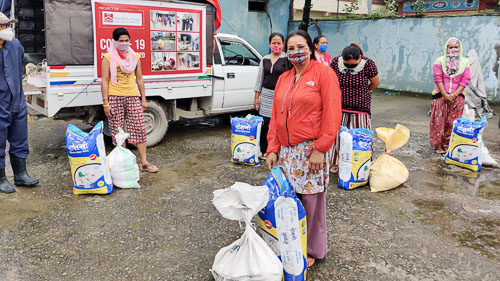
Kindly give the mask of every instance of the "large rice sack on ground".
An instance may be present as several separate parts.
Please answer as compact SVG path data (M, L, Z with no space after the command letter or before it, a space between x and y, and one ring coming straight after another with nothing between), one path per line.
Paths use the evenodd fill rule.
M376 131L378 137L382 139L386 145L386 152L377 158L372 164L370 170L370 177L369 182L371 191L374 192L384 191L392 189L402 184L407 181L409 174L408 170L403 163L389 154L391 152L403 146L409 140L410 134L410 130L402 125L398 124L394 129L390 128L377 128Z
M466 118L462 117L454 121L453 129L448 149L445 159L446 164L451 164L469 169L473 171L477 171L481 170L482 164L482 158L481 153L482 145L482 134L487 124L486 117L483 117L480 121L472 122Z
M348 129L344 126L341 126L339 137L339 181L338 186L344 189L348 190L368 184L371 163L373 136L373 131L365 129Z
M266 206L259 213L258 219L262 237L280 259L283 265L283 273L284 281L301 281L306 280L307 268L307 223L305 210L297 196L282 172L280 168L274 168L272 172L268 175L264 184L269 190L269 200Z
M101 121L87 134L74 125L70 124L67 129L66 134L66 147L71 169L71 173L73 181L73 194L109 194L113 192L113 186L106 159L106 155L102 132L103 128L103 122Z
M263 122L263 118L259 116L248 115L247 117L243 118L233 117L231 120L232 127L231 144L232 157L231 162L234 163L240 163L248 165L259 165L260 147L260 141L261 127Z

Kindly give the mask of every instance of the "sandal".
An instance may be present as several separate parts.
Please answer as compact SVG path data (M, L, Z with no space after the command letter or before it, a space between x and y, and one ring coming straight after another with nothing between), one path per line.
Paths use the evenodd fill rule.
M267 158L267 154L264 154L258 157L260 158L258 159L262 160L266 160Z
M330 172L334 174L337 174L339 170L338 166L333 166L335 167L330 168Z
M150 163L149 163L142 165L140 168L141 171L145 171L149 173L154 173L158 172L158 168L154 165Z

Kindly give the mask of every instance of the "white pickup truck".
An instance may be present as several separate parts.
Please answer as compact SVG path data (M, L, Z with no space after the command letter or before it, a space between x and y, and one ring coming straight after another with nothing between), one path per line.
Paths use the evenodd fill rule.
M261 56L248 42L238 36L227 34L218 34L214 36L215 46L212 65L207 67L206 74L198 77L150 79L145 79L146 96L149 102L149 106L145 113L148 146L156 145L162 140L168 128L169 121L174 121L180 118L194 118L218 114L249 110L253 108L254 88ZM68 66L51 66L44 63L41 68L42 72L28 77L28 82L36 81L39 88L25 90L28 106L43 115L63 120L82 119L87 123L93 124L106 118L103 113L100 80L94 78L94 65Z

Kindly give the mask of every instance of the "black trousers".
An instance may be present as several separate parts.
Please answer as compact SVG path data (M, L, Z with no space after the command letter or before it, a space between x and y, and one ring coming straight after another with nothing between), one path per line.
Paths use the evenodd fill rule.
M264 121L263 121L261 129L260 144L261 151L263 155L266 153L268 146L267 135L268 135L270 120L272 118L262 116Z

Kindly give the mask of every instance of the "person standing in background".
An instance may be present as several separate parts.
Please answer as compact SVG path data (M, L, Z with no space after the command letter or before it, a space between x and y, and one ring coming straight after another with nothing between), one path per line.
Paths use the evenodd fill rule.
M462 116L465 98L465 88L470 84L471 76L469 62L462 54L462 43L457 39L452 37L448 39L444 48L444 55L435 60L433 67L433 74L435 87L432 93L433 97L431 105L430 130L430 144L437 154L443 154L447 152L454 121Z
M102 61L102 76L101 89L103 101L104 112L108 118L110 130L112 136L113 144L116 145L115 135L118 133L118 128L123 128L126 124L126 130L130 135L127 141L136 145L139 155L140 164L139 166L140 170L152 173L158 172L158 168L147 160L147 155L146 130L143 112L148 106L145 94L145 88L142 74L139 54L135 53L130 46L130 34L126 28L120 27L113 30L113 40L111 46Z
M342 118L341 125L350 129L361 128L371 130L371 93L380 83L378 71L374 61L364 56L361 48L357 43L352 43L344 48L341 55L334 58L330 65L337 75L342 93ZM331 173L338 173L338 151L339 139L337 135L335 143L333 147Z
M26 159L29 152L27 114L27 107L24 95L22 80L23 80L23 63L24 49L18 39L14 38L14 33L11 26L12 23L18 22L18 19L10 19L2 13L0 13L0 193L11 193L16 191L15 187L10 184L5 175L5 154L7 140L10 144L9 153L11 165L14 173L14 184L18 186L34 187L39 183L38 179L33 178L28 175L26 167Z
M275 85L280 75L291 67L285 54L283 51L284 38L282 34L274 31L269 37L269 46L271 53L264 56L262 60L260 61L258 74L254 91L255 91L254 105L255 109L259 111L259 115L263 117L264 121L262 125L260 141L260 145L262 153L261 159L265 159L268 142L267 141L267 137L270 120L272 112L273 101Z
M328 41L326 37L324 36L318 36L314 38L313 43L315 47L315 52L316 60L321 63L325 65L329 66L332 60L330 55L326 51L328 47Z

